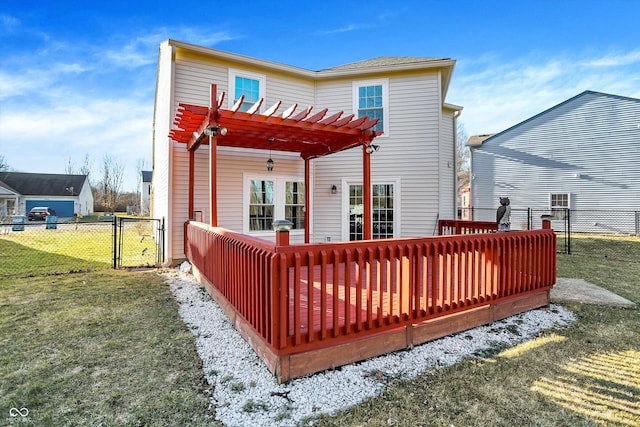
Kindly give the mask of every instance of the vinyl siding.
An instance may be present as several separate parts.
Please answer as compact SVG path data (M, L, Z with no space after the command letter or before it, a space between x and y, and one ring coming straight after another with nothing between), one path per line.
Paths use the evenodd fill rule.
M268 157L268 153L250 150L242 152L219 147L218 152L218 226L242 231L243 187L242 173L246 172L266 173L265 161ZM180 103L190 103L200 105L209 105L210 86L213 82L217 85L217 94L228 90L229 68L261 74L262 70L254 68L245 68L237 64L230 64L208 59L178 49L176 54L175 71L175 99L173 105L173 117ZM173 167L171 216L172 220L169 229L173 246L171 250L171 258L176 259L184 258L183 236L183 224L190 216L188 210L188 153L184 144L172 143ZM265 75L265 101L262 106L262 110L268 108L279 100L283 101L278 111L280 113L297 101L299 111L313 104L313 83L277 74ZM195 160L195 172L194 211L203 211L197 214L200 220L200 214L206 223L209 219L209 146L203 146L196 151ZM297 156L293 158L286 154L278 156L274 153L278 173L290 174L304 181L304 162ZM299 233L292 233L291 242L300 241ZM224 108L228 108L232 101L227 93ZM260 236L271 239L275 236Z
M640 210L640 171L637 166L640 162L640 127L640 100L620 97L592 92L585 92L488 140L480 147L472 150L472 202L475 207L497 207L499 196L509 196L512 208L549 208L549 193L570 193L571 210L586 210L614 209L621 210Z
M327 107L330 114L342 110L347 115L352 113L352 91L353 79L315 80L228 61L223 61L176 47L173 63L165 64L171 56L170 48L160 60L156 123L163 119L163 127L156 125L154 150L154 193L157 176L158 189L168 195L154 199L154 206L172 219L168 223L168 234L172 243L168 256L175 261L184 258L183 225L188 218L188 153L185 146L168 140L169 125L173 122L179 103L209 105L210 84L215 82L218 93L229 90L229 68L263 75L265 79L265 100L262 111L282 99L281 112L296 102L300 111L310 105L314 106L313 113ZM398 237L432 235L441 210L452 210L456 199L448 187L453 183L453 172L443 169L439 158L444 145L451 146L453 127L446 125L448 118L443 118L439 71L412 72L369 76L361 80L388 79L389 98L387 132L375 141L382 149L371 157L372 183L397 183L400 203L396 212L400 214ZM310 228L312 241L341 240L343 212L343 182L362 182L362 148L357 148L311 161L311 187ZM266 175L265 164L268 153L251 150L241 150L218 147L218 225L242 232L244 181L245 174ZM203 219L208 222L209 190L208 146L198 148L196 154L194 210L203 212ZM276 165L274 175L284 174L304 180L304 162L298 157L273 152ZM302 242L303 235L292 233L291 242ZM229 108L233 101L228 94L223 108ZM330 191L332 184L338 188L338 194L333 195ZM441 181L443 171L452 177ZM165 68L172 70L165 75Z
M154 115L153 142L153 169L151 207L151 217L169 219L170 187L170 148L172 143L168 136L174 113L172 96L173 96L172 86L173 74L172 52L173 48L164 42L160 47L159 52L156 95ZM172 239L165 239L165 254L171 253Z
M382 148L371 156L371 183L380 183L399 178L401 183L400 194L401 212L399 237L412 237L432 234L439 211L439 145L447 131L440 129L441 106L439 105L440 93L438 73L420 73L389 77L389 122L386 127L388 134L377 138L374 142ZM362 182L362 152L360 148L318 159L314 162L315 182L313 236L313 241L334 240L341 240L341 218L347 216L347 212L342 212L343 200L341 183L345 181ZM352 80L344 81L324 82L318 85L318 103L334 112L342 110L347 114L352 113ZM332 195L329 190L334 183L338 188L340 194ZM451 190L449 197L454 198Z

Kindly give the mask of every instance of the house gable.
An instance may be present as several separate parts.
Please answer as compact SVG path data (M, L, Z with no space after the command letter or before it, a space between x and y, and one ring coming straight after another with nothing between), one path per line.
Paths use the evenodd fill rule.
M640 99L590 91L586 91L489 138L476 147L471 147L472 204L478 214L484 212L484 216L474 216L478 220L489 220L495 214L490 208L497 206L499 197L509 196L512 209L551 209L554 197L563 196L572 210L640 210L640 173L636 167L640 162L640 130L638 126L640 114Z

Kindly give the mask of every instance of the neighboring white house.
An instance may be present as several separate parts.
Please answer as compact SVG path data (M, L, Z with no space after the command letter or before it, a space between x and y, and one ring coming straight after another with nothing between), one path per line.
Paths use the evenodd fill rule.
M166 218L168 232L166 253L170 263L183 258L183 224L191 217L198 219L209 217L209 146L202 146L195 154L195 183L194 212L188 212L188 152L184 145L169 138L179 103L209 106L211 84L226 95L223 108L230 109L241 95L245 95L245 110L261 98L265 99L261 112L280 100L284 107L298 103L300 109L313 105L315 111L328 107L329 113L342 112L381 118L376 129L384 132L374 140L381 147L371 157L374 238L427 236L436 233L438 219L456 218L455 138L456 119L462 108L445 102L455 62L450 59L415 57L382 57L319 71L313 71L175 41L169 40L160 45L154 122L153 177L151 215L157 218ZM362 221L362 150L352 149L311 160L310 207L304 206L304 161L296 154L225 147L217 147L217 186L218 226L271 240L275 233L253 224L249 212L257 192L273 197L268 219L284 219L286 210L310 208L310 242L359 240L358 223ZM304 230L298 228L291 231L292 244L304 241ZM264 164L270 156L275 162L275 168L269 173Z
M93 195L86 175L49 174L35 173L11 172L0 172L0 217L14 215L26 215L31 208L40 206L49 207L55 210L58 217L73 217L77 215L89 215L93 213Z
M150 212L150 199L151 191L152 171L141 171L140 206L140 215L147 216Z
M469 143L471 151L471 203L474 208L494 208L499 206L499 197L509 197L512 208L548 209L549 213L562 212L566 207L576 212L572 215L572 230L595 231L594 227L632 233L637 228L633 215L629 215L626 223L618 222L615 227L602 222L594 223L593 218L579 211L601 210L640 211L640 99L619 96L591 91L586 91L503 131L487 138L475 138L476 143ZM474 210L474 220L495 220L495 210ZM526 224L511 224L518 230Z

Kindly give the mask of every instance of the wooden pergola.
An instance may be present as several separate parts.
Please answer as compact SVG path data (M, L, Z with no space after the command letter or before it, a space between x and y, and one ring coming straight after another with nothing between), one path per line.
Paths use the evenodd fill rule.
M210 170L210 226L217 226L217 181L216 177L217 159L217 146L223 146L299 153L305 164L305 206L310 207L310 160L359 146L362 146L364 211L363 216L364 240L371 239L372 222L371 207L370 148L374 138L382 133L371 129L377 124L379 119L370 119L366 116L355 119L353 114L343 116L343 111L327 116L327 108L312 114L312 105L297 113L297 104L292 105L281 113L277 113L282 103L280 100L260 114L259 110L264 100L260 99L246 112L239 111L245 97L241 97L230 109L222 109L225 95L222 91L218 97L216 84L211 84L210 103L209 107L189 104L180 104L174 122L175 128L170 131L169 137L177 142L185 143L189 154L189 215L193 215L194 205L194 185L195 151L203 144L209 144L210 148L209 166ZM309 243L309 208L305 212L305 242Z

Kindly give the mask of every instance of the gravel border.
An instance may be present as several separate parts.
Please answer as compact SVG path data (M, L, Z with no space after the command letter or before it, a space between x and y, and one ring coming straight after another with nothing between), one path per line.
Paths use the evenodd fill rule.
M542 330L565 325L575 320L574 314L561 306L551 304L550 310L534 310L483 326L478 327L423 344L406 351L400 351L295 380L280 385L252 349L233 327L226 315L191 275L175 270L164 275L180 307L179 314L195 337L197 350L202 360L205 377L212 386L211 402L217 419L228 426L293 426L308 422L321 413L333 415L340 410L357 404L366 398L377 396L384 390L386 382L394 378L411 379L426 371L452 365L468 357L496 347L509 347L537 336Z

